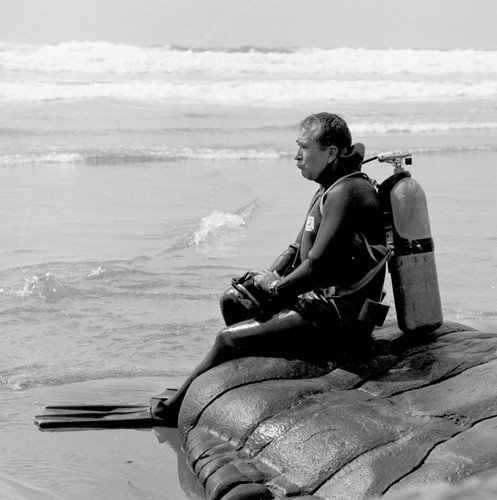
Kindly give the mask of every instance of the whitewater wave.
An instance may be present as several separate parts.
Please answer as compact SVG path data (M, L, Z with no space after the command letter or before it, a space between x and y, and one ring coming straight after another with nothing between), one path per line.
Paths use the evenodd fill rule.
M46 265L50 267L50 272L40 272L39 266L36 265L31 267L23 268L22 273L31 276L18 281L18 270L14 269L14 273L12 277L3 276L4 285L0 290L0 297L22 300L34 299L40 301L50 304L55 304L65 299L84 298L86 295L95 293L100 294L102 290L87 289L84 285L85 282L99 280L105 278L110 274L107 268L100 265L92 266L88 269L88 265L84 264L75 274L67 276L68 267L67 263L60 263L54 262ZM11 284L6 284L13 279L16 280Z
M224 161L276 159L287 156L284 152L269 148L258 149L254 148L244 149L232 149L194 148L139 149L131 148L127 150L120 150L110 151L106 150L75 153L54 152L48 153L32 153L0 156L0 165L8 166L38 164L121 164L147 162L153 162L191 160Z
M262 148L216 149L217 148L148 149L138 150L131 148L127 150L71 153L34 153L0 156L0 166L19 166L52 164L67 167L79 165L121 165L139 163L185 161L185 160L217 162L224 161L284 160L293 158L295 153L293 149L284 150L267 147ZM497 124L490 124L472 127L460 125L460 127L432 125L428 124L407 128L383 125L374 126L364 131L358 126L356 133L361 135L395 133L422 133L479 130L497 130ZM412 151L419 154L443 152L448 153L497 151L497 144L485 144L483 145L437 146L416 149Z
M132 300L139 296L146 296L149 300L174 301L179 300L197 302L201 300L214 300L218 299L218 294L206 293L201 293L197 291L188 292L179 292L168 289L158 290L155 283L163 284L162 280L151 282L148 275L144 275L126 268L106 267L99 266L82 272L70 277L61 277L50 272L34 274L30 277L0 288L0 299L15 299L15 308L10 310L12 314L20 302L32 300L52 306L57 304L66 299L82 301L96 297L109 299L117 296L121 299L128 297ZM199 245L203 242L217 238L226 233L244 225L252 209L250 204L233 214L214 213L202 220L196 230L191 231L185 239L186 244L178 245L174 249L187 248L193 245ZM111 284L117 280L124 280L128 283L133 282L133 278L138 279L140 283L138 289L132 284L115 288ZM105 286L88 282L106 280ZM63 266L57 270L63 274L64 270ZM57 263L51 264L54 268L58 267ZM42 305L43 310L47 309Z
M113 99L126 101L259 106L350 100L474 99L495 98L497 94L497 51L459 50L448 51L399 49L393 50L339 48L335 49L304 48L300 49L258 49L246 48L237 50L205 49L191 50L175 47L143 47L97 42L68 42L55 45L26 45L0 44L0 102L23 102L68 101L94 99Z
M102 42L66 42L55 45L26 45L0 43L0 65L4 71L12 72L21 71L44 73L68 73L110 75L197 75L231 77L246 77L250 75L302 78L329 78L338 75L449 75L458 74L495 75L497 71L497 51L461 50L442 51L438 50L388 49L389 50L340 48L332 49L308 48L284 49L279 48L199 49L193 50L175 46L144 47Z
M58 153L52 152L50 153L32 153L8 155L0 156L0 166L18 165L20 166L24 165L45 164L66 164L89 163L89 159L85 154L73 153Z
M195 232L192 239L192 244L197 245L218 234L227 230L237 229L245 225L245 220L243 216L238 214L225 213L221 211L216 210L202 220L199 227Z
M80 293L77 289L70 285L59 280L49 272L41 275L34 275L30 278L24 280L22 284L11 287L7 287L0 289L0 294L4 296L20 299L24 299L33 298L41 300L48 303L56 303L63 299L76 296Z
M139 102L154 102L182 104L265 106L269 104L277 106L308 103L322 103L338 101L432 100L489 99L497 97L497 79L492 79L469 81L445 80L424 80L420 81L375 79L339 80L335 79L303 80L284 79L270 80L250 80L246 78L238 80L222 80L214 81L207 79L171 81L154 79L126 81L93 81L84 83L79 81L61 82L32 81L0 82L0 102L23 102L30 103L52 101L73 101L95 99L108 99Z
M232 213L216 210L212 211L208 216L202 218L200 222L195 224L182 235L178 239L166 252L174 251L191 247L198 247L207 242L218 239L224 235L240 230L244 227L254 211L257 205L256 199Z
M497 122L427 122L417 123L396 121L388 123L383 122L359 123L350 127L353 134L367 135L372 134L401 133L414 133L419 134L437 132L469 131L484 130L497 130Z

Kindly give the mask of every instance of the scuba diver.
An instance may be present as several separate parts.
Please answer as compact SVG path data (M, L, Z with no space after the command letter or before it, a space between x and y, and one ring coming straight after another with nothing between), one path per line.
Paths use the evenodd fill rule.
M357 349L367 343L375 324L367 315L367 307L382 302L385 265L388 256L382 212L378 196L372 181L360 171L364 155L364 145L352 143L351 133L345 121L336 114L323 112L308 116L300 123L295 157L296 165L304 178L317 183L319 187L312 199L303 226L296 239L275 261L269 268L250 271L240 278L233 280L233 286L221 297L221 309L226 325L217 335L213 346L202 361L192 372L177 391L167 399L161 397L150 409L153 420L159 425L177 426L179 410L187 389L194 379L213 367L230 360L247 356L264 356L306 359L327 359L347 348Z

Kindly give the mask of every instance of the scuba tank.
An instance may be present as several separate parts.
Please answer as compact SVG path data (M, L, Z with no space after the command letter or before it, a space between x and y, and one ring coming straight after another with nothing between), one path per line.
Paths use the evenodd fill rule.
M378 191L385 218L385 225L387 244L392 251L388 266L390 272L399 328L404 332L430 332L442 325L443 319L434 252L425 193L420 185L402 165L412 165L411 153L386 153L378 155L378 161L391 163L395 172L380 185Z

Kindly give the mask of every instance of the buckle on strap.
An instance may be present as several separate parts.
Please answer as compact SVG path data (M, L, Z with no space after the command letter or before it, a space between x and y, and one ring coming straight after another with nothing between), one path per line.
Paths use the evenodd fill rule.
M338 286L334 286L322 289L320 289L320 294L326 298L337 298L343 296L350 295L359 291L372 281L373 279L383 267L385 265L391 254L391 250L387 247L383 247L385 250L385 254L380 262L367 273L362 279L348 287L342 288Z
M329 299L336 298L341 296L340 291L340 287L336 286L331 286L331 287L320 289L320 295L326 299Z

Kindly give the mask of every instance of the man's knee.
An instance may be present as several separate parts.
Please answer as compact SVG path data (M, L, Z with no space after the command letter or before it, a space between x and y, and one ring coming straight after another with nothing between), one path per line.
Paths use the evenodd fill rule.
M236 290L232 287L230 287L223 293L220 299L221 310L222 309L223 309L230 306L232 303L237 301Z
M252 303L246 299L237 291L232 286L221 295L220 303L221 311L226 324L231 325L250 318L254 317L256 311Z

